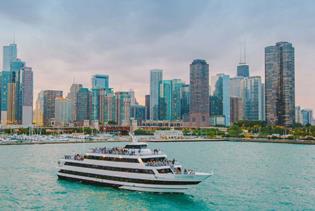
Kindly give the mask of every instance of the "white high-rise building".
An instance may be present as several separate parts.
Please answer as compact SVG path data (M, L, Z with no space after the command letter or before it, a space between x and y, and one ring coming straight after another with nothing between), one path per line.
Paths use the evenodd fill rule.
M303 124L303 120L302 116L301 107L300 106L296 106L295 109L295 123Z

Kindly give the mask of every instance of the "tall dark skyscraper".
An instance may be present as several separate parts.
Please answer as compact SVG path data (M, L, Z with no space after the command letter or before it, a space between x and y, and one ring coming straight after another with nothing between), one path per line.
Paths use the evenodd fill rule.
M287 42L279 42L274 46L269 46L265 48L265 98L266 118L267 122L273 125L279 125L290 126L294 123L295 117L295 63L294 48L291 43Z
M145 119L148 120L150 119L150 95L145 95L145 106L146 112Z
M209 125L209 66L205 60L195 59L190 66L190 123L192 127L204 127Z

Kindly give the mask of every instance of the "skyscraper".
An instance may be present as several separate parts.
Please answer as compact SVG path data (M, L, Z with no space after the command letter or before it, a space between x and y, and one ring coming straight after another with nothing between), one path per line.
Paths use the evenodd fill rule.
M181 92L183 85L184 87L184 82L180 79L173 79L172 82L172 93L171 110L171 119L174 120L180 120L181 118Z
M243 102L241 98L239 97L230 97L230 113L231 123L234 123L239 121L243 119Z
M262 121L266 121L265 106L265 85L266 84L262 83L261 88L261 105L262 103L261 107L261 111Z
M102 124L105 122L104 116L105 114L104 115L105 98L108 93L112 92L112 90L110 89L99 88L95 88L93 89L92 90L92 109L91 120Z
M164 120L172 120L172 80L163 80L160 84L160 90L159 88L160 93L159 104L159 119Z
M128 92L121 91L115 93L116 97L117 115L117 121L118 125L124 126L128 126L130 122L130 106L131 100Z
M16 108L16 104L17 104L15 95L16 91L16 84L12 82L8 83L8 100L7 117L7 124L17 124L17 118L16 114L17 114Z
M209 66L205 60L196 59L191 63L190 68L190 123L192 127L204 127L209 125Z
M82 84L77 84L73 83L70 88L70 92L68 93L67 98L70 100L71 104L71 113L72 111L71 117L71 121L76 121L76 117L77 113L76 111L77 107L77 94L82 87L83 87Z
M235 78L230 78L230 96L233 97L238 97L242 99L243 101L245 98L246 91L245 82L245 78L243 77L233 77Z
M16 60L10 61L10 66L9 71L3 71L1 75L1 122L3 125L10 124L21 124L25 126L29 126L32 125L33 117L33 75L32 68L26 66L24 62L19 59L14 59Z
M1 76L1 123L2 125L6 125L7 124L8 112L8 106L9 88L9 84L13 82L12 81L13 75L11 71L2 71ZM12 95L11 98L12 100Z
M76 121L79 125L83 125L84 121L86 120L90 120L92 101L91 97L91 93L88 88L85 88L81 87L77 93L76 98Z
M302 115L301 108L300 106L296 106L295 109L295 123L303 124L303 119Z
M23 71L22 72L22 82L21 86L22 102L22 125L27 126L28 126L32 125L33 121L33 73L32 68L28 67L24 67Z
M249 77L249 65L248 65L244 63L239 63L237 67L237 76L240 77Z
M10 66L11 62L17 59L17 48L16 44L13 43L3 47L3 71L10 71Z
M150 95L145 95L145 105L146 109L145 107L146 111L146 115L145 119L148 120L150 119Z
M210 109L210 116L211 118L224 117L224 125L229 127L230 123L230 86L229 88L230 79L229 75L221 74L217 74L211 78L211 88ZM215 122L217 121L213 121L211 122Z
M261 103L262 98L261 87L262 87L261 82L261 77L259 76L253 76L245 79L245 89L244 110L244 118L245 120L254 121L262 121L263 119L262 114L263 116L262 109L262 101Z
M104 119L104 107L105 97L107 93L112 92L112 91L109 87L109 76L107 75L97 74L92 77L92 110L91 119L93 122L93 124L97 124L99 123L103 124L105 120Z
M181 119L185 122L189 121L190 102L190 86L188 84L184 84L181 88Z
M131 89L129 91L130 101L131 99L131 105L135 105L138 104L135 96L135 91Z
M45 126L50 126L51 122L55 117L55 102L56 98L61 97L63 96L63 92L58 90L44 90L43 93L44 103L43 101L44 106L43 121Z
M37 98L36 103L34 114L34 119L36 127L37 126L44 126L44 91L40 91Z
M117 104L116 97L115 93L111 92L110 92L105 95L104 111L104 120L107 124L110 120L112 122L116 122L117 124Z
M145 106L136 104L130 106L130 118L135 119L133 120L137 120L137 123L140 124L141 124L142 121L145 120Z
M56 97L55 102L55 124L58 126L65 126L71 122L72 120L72 104L70 99L61 97Z
M163 79L163 71L159 69L154 69L150 71L150 119L153 120L158 120L159 118L159 94L160 84Z
M93 75L92 80L92 88L95 89L108 89L109 87L109 76L107 75L99 74L95 74L97 75Z
M279 42L274 46L269 46L265 48L265 91L266 119L269 124L276 125L280 125L289 126L293 125L295 118L295 63L294 48L291 43L287 42Z

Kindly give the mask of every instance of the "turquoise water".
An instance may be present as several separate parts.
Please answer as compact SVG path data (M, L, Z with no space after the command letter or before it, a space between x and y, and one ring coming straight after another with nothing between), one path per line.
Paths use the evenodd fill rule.
M290 210L315 209L315 146L282 144L217 142L213 143L204 142L202 143L153 143L149 145L153 148L159 148L168 154L170 158L175 158L183 163L187 167L207 172L214 171L214 175L196 187L190 190L185 194L156 194L124 191L108 187L103 187L58 180L56 176L56 168L57 160L65 154L77 152L84 152L93 146L113 146L113 144L69 144L0 146L0 210L113 210L246 210L263 209Z

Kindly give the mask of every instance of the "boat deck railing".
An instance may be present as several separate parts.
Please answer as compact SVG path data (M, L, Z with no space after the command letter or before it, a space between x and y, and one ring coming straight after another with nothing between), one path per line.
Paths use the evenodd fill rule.
M159 150L157 149L152 150L144 149L130 149L114 147L115 148L109 148L103 147L105 148L92 148L90 152L91 153L103 154L120 155L160 155L164 154Z

